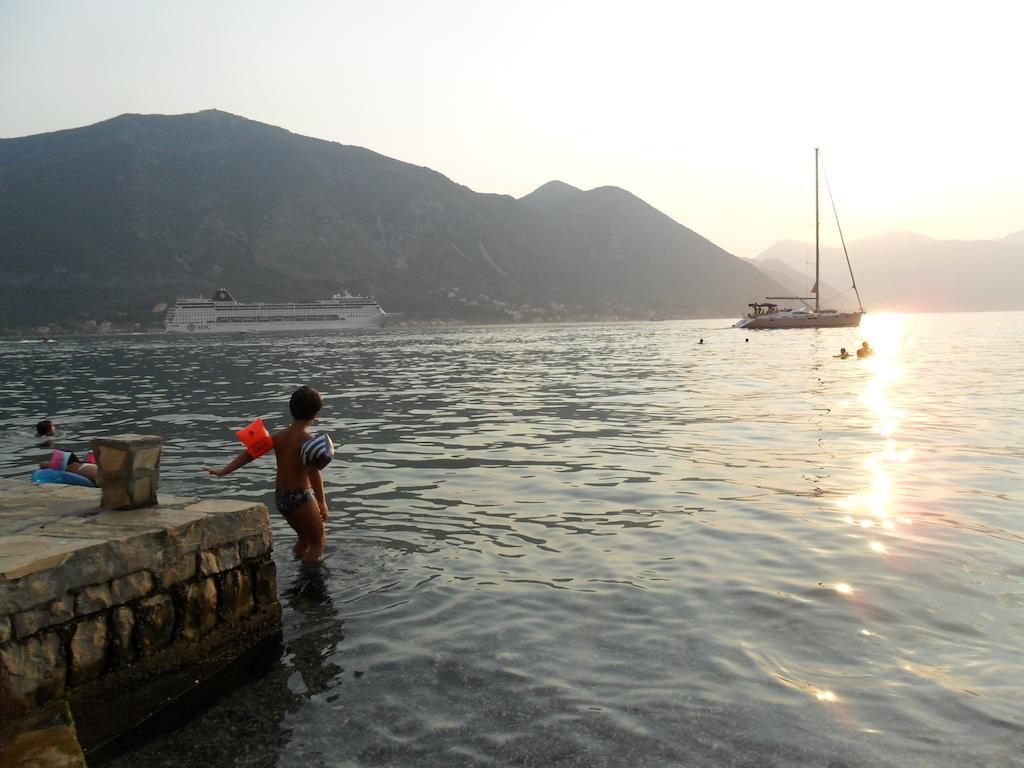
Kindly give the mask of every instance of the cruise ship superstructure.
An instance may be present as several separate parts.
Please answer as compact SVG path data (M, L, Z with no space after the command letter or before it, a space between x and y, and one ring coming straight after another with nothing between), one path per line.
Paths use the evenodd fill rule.
M181 333L216 333L302 331L329 331L382 326L386 313L374 299L347 294L336 294L329 299L290 303L248 303L236 301L227 289L219 288L211 299L197 298L180 298L166 316L165 327L168 332Z

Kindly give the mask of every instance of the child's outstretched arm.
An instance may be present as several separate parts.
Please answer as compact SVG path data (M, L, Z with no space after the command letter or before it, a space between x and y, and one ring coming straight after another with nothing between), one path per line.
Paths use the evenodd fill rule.
M247 450L243 450L240 454L233 459L230 463L223 467L219 468L208 466L203 466L203 470L217 477L222 477L253 461L253 457L249 454Z

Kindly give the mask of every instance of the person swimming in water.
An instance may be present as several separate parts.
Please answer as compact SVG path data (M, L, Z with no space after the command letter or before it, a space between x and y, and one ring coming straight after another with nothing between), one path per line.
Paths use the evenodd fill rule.
M321 472L334 456L334 444L326 433L315 437L307 431L314 424L323 404L323 398L317 390L308 386L302 386L291 395L288 406L294 423L271 436L277 464L275 502L278 511L298 535L292 554L302 561L303 574L316 577L322 573L321 559L325 543L324 523L329 516ZM222 477L255 460L246 448L226 466L219 468L204 466L204 470L217 477Z
M840 349L840 353L833 357L840 359L846 359L850 356L845 347Z
M57 425L51 419L47 418L37 422L35 430L35 437L38 442L38 447L49 448L56 448Z
M874 350L870 347L867 341L863 341L861 347L857 349L856 354L857 358L864 358L874 354Z

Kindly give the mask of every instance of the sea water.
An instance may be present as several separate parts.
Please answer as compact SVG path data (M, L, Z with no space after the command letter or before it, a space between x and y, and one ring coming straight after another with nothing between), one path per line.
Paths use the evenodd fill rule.
M30 432L38 418L54 418L61 447L84 450L94 435L140 432L164 437L160 493L245 498L270 506L285 626L281 649L266 667L183 722L111 761L115 766L248 765L283 766L850 766L1019 765L1024 763L1024 346L1024 313L945 315L867 315L860 329L740 331L720 321L485 327L396 328L341 335L208 337L102 337L43 344L0 343L0 476L25 478L42 455ZM294 536L272 507L273 461L269 456L222 480L208 477L200 466L226 463L240 448L231 433L261 415L272 428L287 425L286 398L302 382L318 387L327 400L317 428L332 433L339 451L324 475L330 505L327 594L301 592L289 551ZM864 339L877 350L869 360L833 358Z

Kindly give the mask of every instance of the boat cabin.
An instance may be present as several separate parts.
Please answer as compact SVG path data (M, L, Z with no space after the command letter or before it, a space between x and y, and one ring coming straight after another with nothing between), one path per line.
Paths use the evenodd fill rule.
M768 302L760 303L754 302L747 305L753 310L747 314L750 317L757 317L781 312L792 311L789 309L780 309L777 304Z

